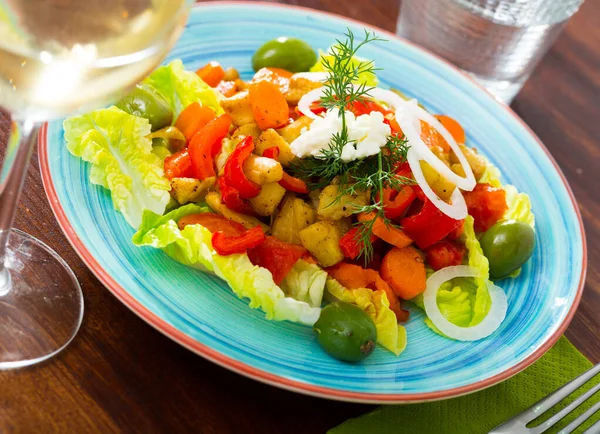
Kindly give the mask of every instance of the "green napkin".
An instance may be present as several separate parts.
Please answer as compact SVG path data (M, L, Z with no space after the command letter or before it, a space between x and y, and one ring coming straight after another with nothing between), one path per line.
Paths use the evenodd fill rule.
M420 404L391 405L383 406L365 415L349 420L337 427L330 430L328 434L356 434L360 433L395 434L411 433L426 434L478 434L487 433L496 426L524 410L545 396L589 369L592 365L564 336L542 357L523 372L500 384L479 392L465 396L442 401ZM600 399L599 391L570 416L553 427L549 432L557 432ZM598 376L550 412L538 418L540 423L598 382ZM600 419L600 412L597 413L575 432L582 432Z

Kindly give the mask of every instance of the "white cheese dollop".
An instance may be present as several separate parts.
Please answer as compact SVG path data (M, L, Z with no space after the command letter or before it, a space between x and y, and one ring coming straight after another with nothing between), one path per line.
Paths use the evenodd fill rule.
M387 137L391 134L391 129L384 121L383 113L374 112L356 117L349 111L345 115L350 142L342 149L341 158L344 162L348 162L378 154L387 141ZM290 144L291 149L293 154L300 158L311 156L318 158L322 155L322 150L328 147L333 135L341 131L342 123L338 110L331 110L322 118L318 118L314 120L307 131L303 131L301 135Z
M330 110L324 117L320 117L316 119L311 123L310 128L302 132L299 137L294 140L290 145L293 154L300 158L308 156L314 156L318 158L322 150L327 148L333 135L341 130L342 125L342 121L337 110ZM347 113L347 119L349 117Z
M388 136L391 134L391 128L384 121L384 117L382 113L374 111L369 114L362 115L356 118L348 127L350 143L344 146L342 150L341 157L342 161L347 162L368 157L379 153L381 148L386 144Z

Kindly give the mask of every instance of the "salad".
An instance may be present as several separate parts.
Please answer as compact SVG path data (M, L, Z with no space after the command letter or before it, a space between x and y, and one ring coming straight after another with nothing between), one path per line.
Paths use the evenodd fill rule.
M399 356L408 344L404 325L410 318L408 306L425 311L425 322L432 331L450 339L471 341L489 337L503 321L508 307L506 294L493 281L515 277L534 251L535 223L528 195L500 182L500 171L469 145L461 123L447 115L430 113L416 101L398 91L379 87L375 62L356 56L362 46L383 41L367 31L360 41L350 31L326 51L316 52L302 40L282 37L266 43L251 58L255 74L246 81L234 70L213 61L196 71L187 71L180 59L160 67L114 106L64 120L65 141L70 153L91 164L90 181L108 189L115 207L136 231L131 241L138 247L161 249L175 261L222 278L236 295L249 301L249 307L263 310L267 320L292 321L312 326L323 350L342 361L360 362L379 346Z

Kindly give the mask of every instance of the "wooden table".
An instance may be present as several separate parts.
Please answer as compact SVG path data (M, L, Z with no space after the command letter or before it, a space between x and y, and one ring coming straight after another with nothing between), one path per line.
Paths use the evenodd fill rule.
M69 347L57 357L42 365L19 371L0 373L0 433L74 432L182 432L237 433L248 432L248 426L261 433L292 432L320 433L345 420L371 410L372 406L333 402L295 394L258 383L219 367L184 349L153 329L126 308L102 286L70 247L54 219L41 184L37 159L34 155L15 225L50 245L70 264L79 279L85 295L85 318L79 334ZM600 362L600 184L600 26L600 0L587 0L580 12L575 16L513 104L515 111L533 128L555 157L569 181L579 202L587 232L589 264L586 287L581 305L566 335L594 362ZM285 2L328 11L363 20L388 30L394 30L398 8L396 0L367 0L342 2L337 0L290 0ZM4 142L7 132L6 117L0 114L0 142Z

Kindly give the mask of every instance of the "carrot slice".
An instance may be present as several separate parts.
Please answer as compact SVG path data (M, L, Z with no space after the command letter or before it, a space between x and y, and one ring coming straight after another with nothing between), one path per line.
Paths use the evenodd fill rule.
M212 87L216 87L221 81L225 77L225 72L223 68L219 63L215 61L211 61L206 65L196 71L196 74L207 84Z
M197 214L187 215L178 220L178 226L181 231L188 225L200 224L213 233L218 232L223 232L227 235L232 236L236 236L240 235L246 231L245 227L239 223L230 220L220 215L209 213L201 213Z
M397 296L388 284L380 275L377 271L370 269L365 269L358 265L341 262L334 266L327 269L329 274L342 285L349 289L366 288L374 290L383 290L390 304L390 308L395 314L398 321L406 321L408 318L408 312L403 310Z
M262 130L281 127L288 122L288 118L289 108L284 95L278 86L271 81L261 80L250 84L249 89L249 97L255 121Z
M414 241L406 235L401 229L391 226L386 225L382 218L378 217L372 228L372 233L383 240L390 244L400 248L407 247ZM362 213L358 215L358 220L361 221L373 220L376 212L366 213Z
M394 247L384 256L380 270L381 277L386 281L393 290L396 295L403 299L408 300L425 291L426 285L426 271L423 259L417 250L413 247L398 248Z
M435 115L435 116L449 132L457 143L465 144L466 139L465 131L462 126L454 119L448 116L444 115Z
M179 129L184 135L189 143L191 139L198 131L215 117L215 112L211 109L207 107L201 106L197 101L187 106L179 115L175 123L175 127Z

